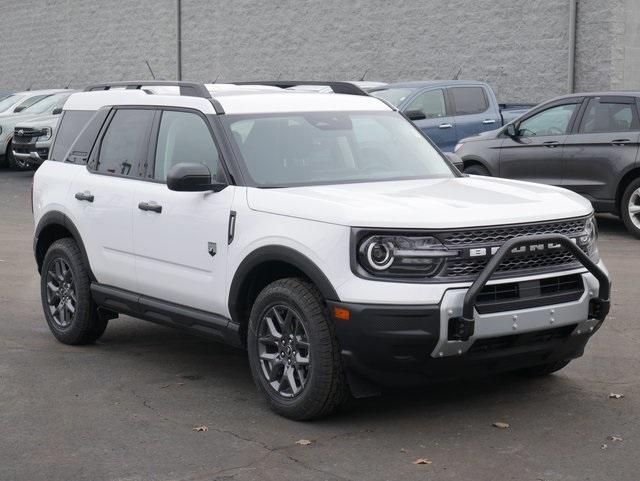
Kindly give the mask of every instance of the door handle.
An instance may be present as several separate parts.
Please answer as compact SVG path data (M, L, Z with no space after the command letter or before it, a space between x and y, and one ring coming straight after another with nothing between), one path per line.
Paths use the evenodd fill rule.
M482 121L482 124L486 124L485 125L489 124L493 124L497 121L494 119L486 119Z
M89 192L90 191L86 191L84 192L79 192L75 194L75 198L80 201L86 201L92 203L94 200L94 195Z
M439 127L437 128L444 129L452 128L452 124L448 123L443 123L438 126Z
M152 201L150 202L140 202L137 207L141 210L146 211L151 211L157 213L161 213L162 211L162 206Z
M559 144L559 142L557 141L546 141L542 143L544 144L543 145L547 147L553 148L558 146Z
M616 140L612 140L611 143L613 145L624 145L629 143L632 141L629 139L614 139Z

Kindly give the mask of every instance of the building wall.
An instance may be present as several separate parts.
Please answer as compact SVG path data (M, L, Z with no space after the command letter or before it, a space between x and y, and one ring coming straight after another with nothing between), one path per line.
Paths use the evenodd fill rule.
M367 79L387 81L450 78L461 68L460 78L484 79L493 85L501 101L537 101L567 92L569 45L569 0L409 0L397 3L386 0L216 0L182 0L183 72L184 80L213 81L288 78L358 79L367 71ZM17 9L15 2L0 0L3 24L0 88L57 87L68 84L77 87L96 81L151 78L144 61L148 59L158 78L176 78L176 0L112 0L106 3L87 0L23 0ZM640 13L631 7L639 0L579 0L576 55L576 90L592 90L638 86L640 67Z

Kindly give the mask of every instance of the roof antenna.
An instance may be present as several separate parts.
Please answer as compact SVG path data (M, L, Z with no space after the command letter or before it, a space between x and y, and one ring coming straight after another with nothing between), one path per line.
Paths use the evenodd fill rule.
M69 89L70 85L72 81L72 79L70 80L69 81L66 86L65 89Z
M368 73L368 69L367 68L360 79L361 82L365 80L365 78Z
M30 83L26 90L26 91L30 91L33 85L33 81L32 83Z
M145 62L150 72L153 79L154 80L156 80L156 77L148 61L145 58Z
M276 80L280 80L282 76L282 75L283 74L279 73L276 78Z
M213 82L214 84L217 83L218 80L220 76L220 74L218 74Z
M462 72L462 66L460 66L457 71L457 72L453 77L452 79L454 80L458 80Z

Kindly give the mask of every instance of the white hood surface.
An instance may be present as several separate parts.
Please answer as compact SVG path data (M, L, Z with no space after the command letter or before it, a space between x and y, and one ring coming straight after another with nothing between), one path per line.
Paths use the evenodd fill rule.
M589 201L575 193L556 187L504 179L474 176L456 178L362 183L267 189L249 188L247 193L249 207L257 211L355 227L402 228L459 228L510 224L556 220L587 215L594 210Z

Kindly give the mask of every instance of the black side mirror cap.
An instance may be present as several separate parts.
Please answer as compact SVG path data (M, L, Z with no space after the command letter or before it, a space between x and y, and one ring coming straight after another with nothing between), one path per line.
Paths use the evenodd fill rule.
M218 192L227 187L227 183L212 183L211 172L207 166L199 163L177 163L170 168L167 177L167 186L170 190L184 192L198 192L211 191Z
M409 120L422 120L426 119L426 116L423 111L419 110L410 110L405 112L405 114Z
M13 111L14 113L18 113L23 111L27 107L21 106L16 107Z
M456 153L450 152L443 153L447 158L453 165L455 167L462 173L463 173L464 167L464 162Z
M63 110L62 107L57 107L59 108L55 108L52 112L52 115L59 115L61 114Z
M514 138L519 136L518 130L513 123L509 123L506 127L504 131L505 135Z

